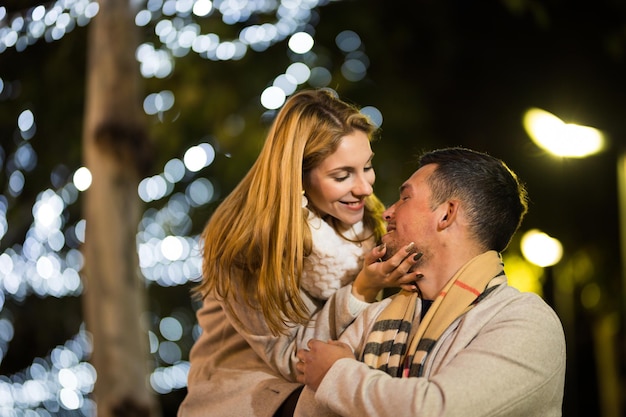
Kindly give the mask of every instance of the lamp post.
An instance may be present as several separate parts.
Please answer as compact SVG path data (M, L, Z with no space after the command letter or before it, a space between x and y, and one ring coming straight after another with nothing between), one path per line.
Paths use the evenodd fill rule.
M594 128L564 122L556 116L540 109L532 108L524 114L524 127L531 138L539 147L556 156L571 158L582 158L596 154L604 150L607 146L605 137L600 131ZM617 331L611 324L610 318L602 317L595 326L594 333L598 350L596 357L598 372L599 393L604 416L618 417L622 416L624 389L620 383L620 377L614 364L620 360L611 345L611 338ZM620 152L617 159L617 186L620 250L620 261L622 294L619 314L622 332L626 327L626 169L626 152ZM622 345L618 351L623 351L623 340Z
M620 252L622 272L622 326L626 328L626 151L622 151L618 156L617 167L617 184L618 210L620 233Z
M607 148L607 140L600 130L590 127L564 122L556 116L546 111L536 108L530 108L524 116L524 126L531 139L540 147L552 155L569 158L583 158L597 154ZM621 269L622 299L626 301L626 151L619 153L617 160L617 187L620 247ZM622 302L621 311L621 320L626 325L626 303Z

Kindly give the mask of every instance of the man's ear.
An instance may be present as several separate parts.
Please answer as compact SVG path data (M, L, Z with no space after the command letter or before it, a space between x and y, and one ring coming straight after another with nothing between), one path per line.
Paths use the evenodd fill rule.
M456 200L449 200L442 204L442 214L439 220L438 225L440 229L444 229L450 226L455 221L458 214L459 208L459 202Z

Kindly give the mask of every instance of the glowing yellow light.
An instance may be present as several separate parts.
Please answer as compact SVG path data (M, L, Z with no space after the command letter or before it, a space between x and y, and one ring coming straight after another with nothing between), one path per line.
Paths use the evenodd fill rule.
M532 229L525 233L521 239L521 249L524 257L534 264L543 267L553 266L561 260L563 253L562 245L559 240L551 237L545 233L536 229Z
M564 122L556 116L546 111L536 108L531 108L525 113L523 123L526 130L529 135L534 142L543 149L557 156L581 158L597 153L603 150L605 146L605 139L603 133L596 129L591 127L568 123Z
M543 292L540 278L542 270L519 255L512 255L505 252L503 255L503 259L505 264L505 269L508 281L508 285L514 287L523 292L533 292L543 297Z

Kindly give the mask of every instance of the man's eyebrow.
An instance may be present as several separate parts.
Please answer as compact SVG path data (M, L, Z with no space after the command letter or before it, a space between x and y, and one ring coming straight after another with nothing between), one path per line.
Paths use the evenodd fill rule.
M410 185L405 183L403 184L399 187L399 193L401 193L405 190L411 187L410 186Z

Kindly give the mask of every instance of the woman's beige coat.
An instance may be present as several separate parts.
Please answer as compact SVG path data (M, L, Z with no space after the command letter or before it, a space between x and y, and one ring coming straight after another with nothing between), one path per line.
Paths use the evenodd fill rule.
M221 303L209 296L197 314L199 324L203 331L190 353L191 367L188 378L188 393L178 411L178 417L208 417L212 416L227 417L271 417L280 405L293 390L300 386L295 380L296 347L306 343L311 338L336 339L355 317L350 311L351 284L340 289L325 302L315 299L302 290L302 298L313 313L308 327L294 327L286 336L274 337L266 326L261 313L238 303L235 313L242 321L245 328L226 312Z

